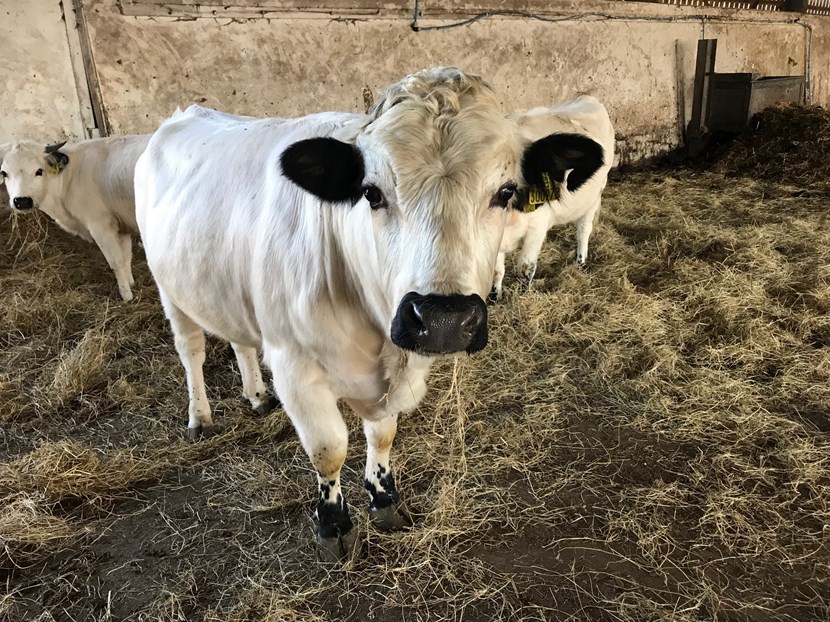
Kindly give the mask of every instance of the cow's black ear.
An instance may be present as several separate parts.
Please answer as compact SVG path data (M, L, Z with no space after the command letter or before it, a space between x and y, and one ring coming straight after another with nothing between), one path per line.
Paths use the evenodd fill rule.
M64 140L63 142L46 146L45 149L47 166L48 165L50 174L57 174L61 172L69 162L69 157L59 150L67 143Z
M544 187L544 174L561 184L567 171L571 170L567 182L567 189L571 192L575 191L593 176L604 164L603 147L588 137L576 134L563 133L561 134L552 134L533 143L526 149L522 161L522 173L526 183L532 188Z
M281 167L284 175L300 187L321 199L330 202L357 201L362 193L362 183L364 176L364 165L361 153L355 146L332 138L321 137L304 140L294 143L284 151L281 157Z

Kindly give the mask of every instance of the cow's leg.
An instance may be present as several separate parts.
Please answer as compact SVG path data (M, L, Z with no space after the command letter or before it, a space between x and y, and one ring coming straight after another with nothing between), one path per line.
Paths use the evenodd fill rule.
M539 255L547 233L547 228L541 219L534 219L534 222L529 226L520 251L517 258L517 263L519 275L522 280L525 288L529 288L535 275Z
M89 229L90 234L100 249L115 275L118 285L120 295L125 302L133 299L130 283L130 258L124 256L123 245L120 239L116 223L107 221L94 224Z
M493 287L487 302L494 303L501 300L503 281L505 274L505 253L500 251L498 254L495 270Z
M268 394L262 376L258 358L258 352L256 348L248 347L231 342L232 347L235 353L242 380L244 396L248 399L255 411L260 415L266 415L279 405L279 400Z
M597 198L595 205L576 222L577 251L576 256L576 262L579 266L584 268L587 264L589 239L591 235L595 218L600 208L601 198Z
M381 529L388 531L405 529L412 525L412 519L401 499L396 487L390 464L390 452L397 428L397 414L374 421L363 419L364 432L367 440L367 458L364 485L370 496L369 512L372 522Z
M122 251L122 258L126 261L128 280L129 285L131 288L135 286L135 281L133 276L131 267L132 257L132 236L129 234L125 234L121 233L119 237Z
M189 396L189 410L188 433L189 438L194 440L200 437L209 435L212 431L213 424L210 406L207 398L203 375L203 366L205 359L205 340L204 331L188 316L175 306L159 288L161 301L166 314L170 322L174 336L175 346L185 370Z
M347 427L337 405L337 400L330 388L323 372L314 362L301 360L298 353L285 353L270 349L266 343L265 350L273 372L274 386L309 458L316 469L319 494L316 507L316 515L318 522L317 540L326 559L332 561L353 555L357 541L357 532L350 517L347 504L341 491L340 472L346 457L348 441Z

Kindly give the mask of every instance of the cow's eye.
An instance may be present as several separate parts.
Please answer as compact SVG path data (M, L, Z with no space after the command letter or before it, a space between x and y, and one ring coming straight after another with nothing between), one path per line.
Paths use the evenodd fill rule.
M43 174L43 169L37 169L36 173L35 171L35 176L42 176Z
M363 193L370 205L372 210L381 209L387 206L382 192L374 185L366 185L363 189Z
M0 171L0 177L5 178L7 177L7 173L4 171Z
M516 184L511 182L504 185L499 189L493 199L493 203L501 207L506 207L515 193L516 189Z

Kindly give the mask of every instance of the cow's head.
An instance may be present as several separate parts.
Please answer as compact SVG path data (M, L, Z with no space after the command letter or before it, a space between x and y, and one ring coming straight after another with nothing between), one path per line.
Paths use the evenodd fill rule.
M525 176L532 178L543 168L554 178L563 180L566 170L575 168L572 161L594 158L594 171L602 164L602 148L589 139L571 139L564 147L556 141L529 143L521 136L514 121L506 118L491 88L479 78L451 66L420 71L391 86L370 113L371 121L352 144L329 138L315 138L294 143L282 154L282 172L300 187L326 201L343 202L371 214L375 255L389 307L389 337L400 348L425 354L442 354L479 351L487 344L487 309L484 300L491 288L493 272L509 208L514 208L514 196L527 185Z
M59 150L65 143L47 146L27 141L14 144L5 155L0 170L0 174L7 188L11 209L23 211L40 207L47 195L50 176L59 174L65 167L69 160L68 156Z

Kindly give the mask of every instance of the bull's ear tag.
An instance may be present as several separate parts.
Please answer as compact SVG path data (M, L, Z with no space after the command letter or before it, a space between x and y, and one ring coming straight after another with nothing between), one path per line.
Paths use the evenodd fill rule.
M527 202L523 208L524 213L533 212L542 204L559 199L561 195L561 183L551 179L548 173L543 172L542 177L544 188L536 186L529 189Z
M48 169L47 173L54 175L58 175L61 171L61 170L58 166L54 165L49 168Z

